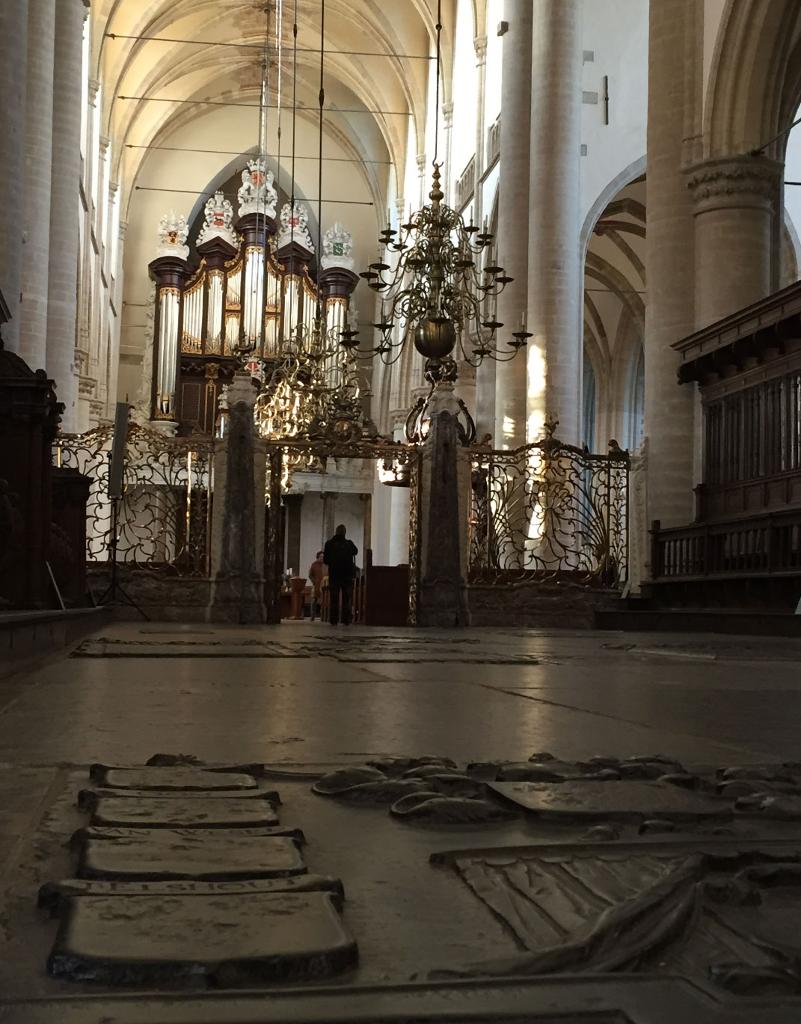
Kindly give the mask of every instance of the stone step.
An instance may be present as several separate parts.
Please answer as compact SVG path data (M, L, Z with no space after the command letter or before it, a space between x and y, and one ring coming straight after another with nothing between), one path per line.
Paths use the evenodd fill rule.
M785 612L762 612L751 610L715 609L650 609L646 610L622 609L613 611L600 611L596 613L595 628L603 630L654 632L664 631L718 633L748 635L801 637L801 616Z

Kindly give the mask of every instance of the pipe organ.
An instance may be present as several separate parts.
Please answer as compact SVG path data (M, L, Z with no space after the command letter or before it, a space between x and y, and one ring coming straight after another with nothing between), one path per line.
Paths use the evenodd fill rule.
M348 324L351 296L359 277L353 272L352 237L339 223L328 229L323 236L322 253L318 258L308 225L308 212L301 203L285 203L276 219L278 196L264 162L252 158L242 172L236 222L232 202L219 191L207 201L192 256L187 242L189 227L184 217L169 214L161 220L157 255L148 268L156 287L156 300L153 360L152 419L183 434L213 434L220 392L230 381L244 353L254 374L280 356L283 345L299 330L311 326L316 314L319 288L325 327L342 331Z

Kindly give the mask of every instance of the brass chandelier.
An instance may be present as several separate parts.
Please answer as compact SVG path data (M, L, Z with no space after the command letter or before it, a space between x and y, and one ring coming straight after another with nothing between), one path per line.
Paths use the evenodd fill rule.
M526 331L525 312L521 316L520 327L503 347L496 336L503 324L497 320L497 297L512 280L497 262L493 234L471 223L466 225L462 216L444 202L437 148L441 67L441 0L438 0L436 35L436 107L435 146L430 203L411 215L398 231L388 222L378 237L382 255L360 275L383 300L380 321L373 326L381 333L378 345L368 351L390 365L398 359L410 338L418 352L427 360L427 368L435 377L443 364L456 360L477 367L486 357L499 361L511 360L532 335ZM358 344L356 331L343 331L342 344L354 350Z
M326 325L323 312L320 284L320 272L322 256L322 187L325 32L325 0L321 1L321 22L317 228L317 298L314 319L294 326L286 337L283 332L285 319L282 315L278 356L262 361L255 373L262 385L254 408L255 422L261 436L270 439L308 437L331 419L330 406L341 406L354 390L348 367L349 356L340 343L340 329ZM298 4L295 0L293 32L293 72L291 186L290 211L295 212L295 164L297 108L297 33ZM279 141L280 136L283 17L283 0L279 0L277 7ZM268 64L265 52L262 86L262 126L267 105L267 82ZM261 128L260 150L264 149L266 130Z

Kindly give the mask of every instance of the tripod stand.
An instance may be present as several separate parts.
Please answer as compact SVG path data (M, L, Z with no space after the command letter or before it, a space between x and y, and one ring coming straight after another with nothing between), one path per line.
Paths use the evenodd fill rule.
M144 620L149 621L149 617L125 590L119 581L117 559L119 506L122 499L118 497L110 497L112 507L111 512L110 528L108 536L107 549L111 570L111 576L109 585L98 601L99 605L111 604L111 606L125 604L132 607L141 614Z

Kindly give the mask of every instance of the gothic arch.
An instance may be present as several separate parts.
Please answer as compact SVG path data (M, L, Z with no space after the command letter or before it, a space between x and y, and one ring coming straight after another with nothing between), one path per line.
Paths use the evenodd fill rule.
M801 50L798 45L801 28L801 8L796 0L727 0L714 52L707 90L704 123L704 153L707 158L748 152L771 141L788 126L798 105L801 82ZM785 143L781 138L766 149L766 155L781 160Z
M581 231L580 240L582 255L586 256L587 249L597 222L609 204L625 187L644 175L646 170L646 157L644 153L642 156L622 170L619 174L609 181L599 194L586 216Z

